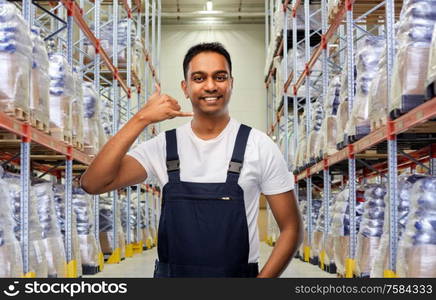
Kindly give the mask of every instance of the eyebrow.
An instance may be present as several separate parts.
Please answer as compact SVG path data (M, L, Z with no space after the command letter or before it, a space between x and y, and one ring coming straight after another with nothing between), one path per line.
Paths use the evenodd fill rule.
M207 73L202 71L201 71L198 71L191 73L191 77L198 74L203 75ZM215 74L212 75L220 74L218 73L223 73L228 74L228 71L224 70L219 70L213 73Z

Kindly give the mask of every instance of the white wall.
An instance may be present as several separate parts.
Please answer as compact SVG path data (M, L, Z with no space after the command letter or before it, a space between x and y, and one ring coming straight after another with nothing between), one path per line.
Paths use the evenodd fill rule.
M222 43L230 53L232 61L232 71L234 79L234 87L229 106L230 116L243 123L266 132L266 91L264 83L263 71L265 62L264 29L264 25L217 25L221 27L211 29L203 25L204 29L199 25L162 25L160 65L162 92L170 95L179 101L183 111L192 111L190 100L185 98L179 84L183 79L183 70L182 63L185 54L190 47L198 43L216 41ZM177 127L189 121L191 118L176 118L161 123L161 131Z

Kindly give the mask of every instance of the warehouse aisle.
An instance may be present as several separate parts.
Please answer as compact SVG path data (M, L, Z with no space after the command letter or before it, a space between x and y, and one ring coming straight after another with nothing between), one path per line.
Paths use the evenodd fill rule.
M105 264L104 270L96 275L84 276L83 277L88 278L121 277L126 278L133 277L140 278L153 276L153 271L154 261L157 257L157 248L155 247L146 251L139 255L135 255L131 258L127 259L116 265L111 265ZM322 271L317 267L307 263L304 263L297 259L294 259L282 275L281 277L292 278L297 278L310 277L314 278L327 277L337 277L333 274L330 274ZM273 248L269 246L265 243L261 243L260 256L260 265L263 266Z

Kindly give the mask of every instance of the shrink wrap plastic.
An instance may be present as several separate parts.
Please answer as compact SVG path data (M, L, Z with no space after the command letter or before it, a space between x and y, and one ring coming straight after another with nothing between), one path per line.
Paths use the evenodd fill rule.
M74 92L72 100L71 112L72 126L72 135L75 140L83 145L84 131L84 127L83 123L84 115L83 98L82 85L82 81L78 72L74 71L73 73L74 87Z
M31 188L30 192L29 203L28 207L29 211L28 227L29 231L28 241L29 243L29 272L35 272L36 277L45 278L48 276L48 267L45 254L46 250L45 246L42 240L42 230L37 211L37 200ZM2 179L9 185L9 196L11 201L11 205L13 213L14 223L14 230L16 238L20 241L21 237L22 223L20 212L21 206L20 198L21 194L20 177L19 175L5 172Z
M122 20L118 21L118 68L126 68L127 58L127 18ZM100 44L110 58L113 56L113 30L112 21L100 27ZM95 58L95 49L93 45L86 39L84 44L86 49L87 56L85 56L85 63L89 62ZM132 21L131 32L131 37L132 43L130 44L134 47L135 43L136 29ZM94 27L92 24L90 27L92 31L94 31Z
M102 103L99 121L100 124L99 129L99 146L100 148L105 144L112 134L113 127L112 124L112 106L111 102L108 101L102 98L101 97Z
M23 269L21 251L20 245L14 233L15 222L13 216L13 212L11 208L12 199L10 197L9 187L7 182L2 179L3 175L3 169L0 165L0 265L2 266L0 269L0 278L11 277L21 277L23 274Z
M300 118L300 121L298 125L298 141L295 158L294 165L298 171L300 169L306 164L306 158L307 154L306 152L307 148L306 139L306 115L304 111Z
M76 214L78 238L80 245L81 261L83 266L90 267L97 267L99 264L98 260L99 248L94 233L94 228L95 224L93 212L93 204L92 197L80 188L73 188L73 208Z
M363 209L363 213L357 238L356 269L357 276L365 277L369 277L372 265L375 260L383 231L385 207L384 198L387 192L385 184L369 184L364 187L365 191L364 196L365 200Z
M65 242L65 221L66 223L65 214L65 189L64 185L56 184L53 188L55 200L55 205L57 220L63 236L64 244ZM78 233L77 228L77 218L75 212L73 208L72 215L72 259L76 261L77 269L76 269L78 277L82 276L82 265L80 249L80 245Z
M409 175L405 174L398 177L398 185L399 189L398 194L398 224L397 228L398 232L398 238L400 239L404 231L407 219L410 209L410 203L411 189L415 181L423 177L422 175ZM385 213L384 217L383 232L378 250L373 265L372 265L370 277L383 277L384 270L390 269L388 264L389 246L389 213ZM386 193L384 200L386 209L388 208L389 202L388 196Z
M321 148L324 155L330 155L336 152L336 136L337 138L336 129L336 116L338 108L340 101L340 92L341 82L339 76L332 77L332 79L328 88L327 98L324 104L325 117L324 117L321 129L321 137L320 135L321 143Z
M394 65L392 85L392 109L398 110L402 113L407 112L424 101L425 87L427 76L430 49L432 34L436 20L436 2L429 0L405 0L401 12L397 35L398 47Z
M0 110L3 111L14 113L16 108L20 109L29 114L30 75L31 77L32 55L32 43L29 29L18 8L12 3L0 0L0 72L2 76L0 83Z
M312 212L311 214L312 232L311 240L313 245L309 245L308 233L308 229L307 208L307 200L305 199L300 202L300 209L303 221L304 227L304 235L303 242L300 248L300 253L304 253L303 250L305 246L312 246L311 257L318 257L319 253L316 249L314 241L316 224L320 210L321 205L322 203L322 199L312 199Z
M378 70L373 80L370 91L369 100L369 117L371 121L371 131L373 131L382 125L386 123L387 116L388 112L387 91L387 81L386 58L385 53L383 53L381 58L377 67Z
M58 221L56 217L56 213L54 199L54 195L52 183L48 182L41 182L33 185L33 189L38 203L38 213L39 219L42 229L42 234L43 242L46 248L45 256L46 256L48 267L48 277L66 277L66 255L62 236Z
M369 108L369 100L370 90L373 89L372 84L378 70L377 66L380 60L382 54L385 49L384 37L370 36L371 37L366 37L362 48L356 53L356 68L357 72L356 85L356 93L354 98L352 112L346 126L346 132L348 136L354 136L358 139L370 133Z
M61 129L69 136L71 136L72 118L72 102L75 95L74 89L75 85L71 68L65 58L62 54L52 54L50 57L49 73L50 79L50 95L49 99L50 107L50 117L51 127Z
M430 48L430 55L428 67L427 78L427 82L426 86L436 81L436 26L434 26L434 28L432 36L432 40Z
M140 241L138 240L137 239L137 233L136 235L137 230L136 221L137 217L136 213L137 209L137 202L135 198L132 193L130 204L130 219L128 222L127 217L127 197L125 196L121 198L122 207L121 208L121 222L124 233L127 242L127 226L131 227L130 228L130 242L132 243L136 243Z
M334 202L332 210L331 231L333 239L334 259L339 274L344 274L345 270L345 261L349 256L348 252L349 246L350 230L349 207L349 189L346 188L338 194ZM356 201L356 231L358 231L364 203Z
M40 36L40 29L37 27L32 27L31 32L31 37L33 46L32 57L32 66L30 88L30 109L32 118L42 122L48 126L49 122L49 92L50 80L48 71L49 67L49 63L47 51L44 42Z
M348 66L345 66L341 76L341 80L340 89L341 87L340 96L340 104L339 104L336 116L337 121L336 130L337 134L336 143L338 145L346 142L346 133L345 129L349 118L348 101L348 85L347 72ZM357 78L356 68L354 68L354 78ZM355 87L354 89L354 95L355 93Z
M100 233L100 240L102 252L105 254L110 254L114 251L113 246L113 212L112 199L104 197L100 197L100 203L99 207L100 211L99 217ZM125 257L125 238L121 224L120 208L121 204L120 198L118 201L115 214L115 218L117 233L116 231L118 244L115 246L120 249L121 257Z
M288 155L289 169L291 170L295 169L293 164L295 155L295 151L293 129L293 119L289 118L288 123ZM279 138L279 147L282 153L285 153L285 134L283 130ZM280 126L285 126L285 119L281 117L280 122Z
M322 157L321 152L321 129L322 123L324 116L324 112L322 104L319 100L312 104L311 114L312 118L311 124L312 126L307 144L307 152L310 163L314 163L317 159Z
M429 176L418 180L414 183L410 195L410 210L407 219L405 229L402 235L398 246L397 267L397 275L400 277L421 277L432 278L436 277L436 183L436 177Z
M99 142L99 138L100 130L103 130L100 123L98 118L100 114L100 101L94 88L92 83L84 82L82 86L83 92L83 108L84 116L83 123L84 143L88 146L92 147L92 154L96 154L100 147Z

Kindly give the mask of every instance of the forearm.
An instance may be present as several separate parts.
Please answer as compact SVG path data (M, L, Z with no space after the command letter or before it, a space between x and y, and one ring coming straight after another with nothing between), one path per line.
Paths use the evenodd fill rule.
M139 135L150 123L150 122L135 115L132 119L131 119L105 144L81 178L81 184L84 189L92 193L97 193L112 182L116 177L120 168L122 159Z
M301 238L298 230L293 229L295 228L290 228L281 231L271 254L265 265L262 269L257 278L274 278L279 277L284 270L288 265L293 257L296 251L301 243Z

